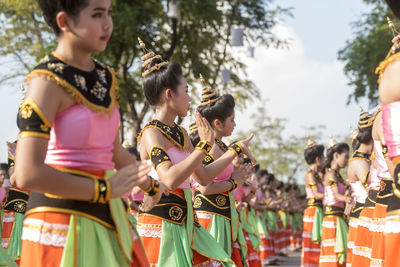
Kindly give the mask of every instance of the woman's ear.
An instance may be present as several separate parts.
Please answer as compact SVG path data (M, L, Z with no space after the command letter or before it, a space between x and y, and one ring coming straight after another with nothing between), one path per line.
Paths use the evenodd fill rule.
M171 99L173 92L171 89L167 88L164 92L164 96L166 100L167 100Z
M334 160L337 160L339 156L339 153L338 152L334 152L333 157Z
M213 128L220 130L223 128L223 124L219 119L215 119L212 124L212 126L214 126Z
M57 14L56 19L57 25L61 31L62 32L70 32L71 30L69 24L69 18L66 12L62 11Z

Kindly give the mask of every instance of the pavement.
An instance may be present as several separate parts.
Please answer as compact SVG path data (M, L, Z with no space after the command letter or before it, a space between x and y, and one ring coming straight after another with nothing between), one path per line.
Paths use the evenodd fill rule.
M289 253L288 257L279 257L279 262L278 262L280 267L285 267L300 266L301 264L301 253L300 251L297 251Z

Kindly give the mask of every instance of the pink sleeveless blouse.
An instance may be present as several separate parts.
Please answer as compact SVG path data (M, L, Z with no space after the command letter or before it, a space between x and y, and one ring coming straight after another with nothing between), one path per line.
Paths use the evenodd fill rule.
M57 114L53 123L50 133L50 138L45 163L49 165L71 168L79 168L89 170L109 170L114 169L114 163L112 160L113 156L114 142L117 135L120 121L120 117L118 107L114 107L111 115L95 112L80 104L76 104Z

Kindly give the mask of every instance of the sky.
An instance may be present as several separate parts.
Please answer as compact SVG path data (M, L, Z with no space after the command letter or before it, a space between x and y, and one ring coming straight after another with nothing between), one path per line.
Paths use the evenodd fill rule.
M248 75L260 90L261 98L269 101L257 101L249 104L247 109L242 112L237 112L237 131L251 129L254 125L249 117L259 105L265 105L270 116L289 119L284 134L305 134L301 126L316 125L322 124L326 126L322 140L327 144L329 135L342 136L349 134L349 125L356 125L359 113L359 106L368 107L368 101L363 101L359 104L346 105L347 99L352 90L347 84L347 80L343 72L343 63L337 61L337 53L352 36L351 22L355 21L369 8L360 0L276 0L276 3L284 7L293 7L293 18L286 18L273 30L278 36L291 38L292 42L289 50L277 50L272 48L256 47L254 59L247 57L243 59L248 66ZM16 114L21 97L20 86L23 82L23 78L14 80L12 84L0 85L0 111L1 117L0 140L0 162L5 162L7 158L5 142L16 140L18 131L16 125ZM9 59L0 58L0 72L7 73L11 70L6 63Z
M349 134L350 125L356 127L360 106L368 110L368 100L361 100L359 104L354 103L347 105L348 95L354 90L347 85L348 81L343 72L343 63L337 60L337 53L352 36L353 32L350 23L360 18L363 13L368 11L368 7L359 0L337 0L333 1L323 0L280 0L276 2L284 7L292 6L293 18L286 18L273 30L279 37L288 37L291 41L291 46L289 50L259 47L255 51L255 57L245 59L248 66L249 77L259 89L263 100L268 99L268 101L256 101L252 106L262 105L266 106L269 116L287 118L288 122L284 134L288 135L297 134L307 135L301 126L324 125L326 129L320 139L327 144L330 134L340 139ZM237 120L238 128L251 129L252 121L249 117L252 113L250 108L242 113L238 113Z

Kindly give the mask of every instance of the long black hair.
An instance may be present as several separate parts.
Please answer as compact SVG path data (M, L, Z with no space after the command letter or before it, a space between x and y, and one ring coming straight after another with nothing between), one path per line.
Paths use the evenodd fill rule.
M326 155L325 168L325 169L331 167L331 163L333 159L334 153L336 153L341 154L345 152L349 152L349 145L345 143L339 143L333 146L334 147L328 148Z
M37 0L38 3L42 11L44 18L46 22L52 29L57 36L61 33L61 29L57 26L57 14L62 11L66 13L75 20L78 18L80 11L84 8L89 5L89 0Z

